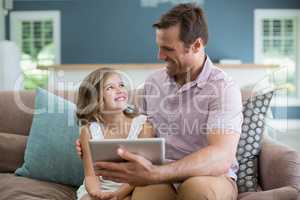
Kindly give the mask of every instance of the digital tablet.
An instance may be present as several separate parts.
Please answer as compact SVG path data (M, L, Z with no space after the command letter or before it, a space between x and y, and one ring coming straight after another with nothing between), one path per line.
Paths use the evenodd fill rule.
M122 147L135 154L140 155L149 160L154 164L162 164L165 159L165 142L164 138L139 138L134 140L122 139L108 139L94 140L96 139L89 140L90 149L93 162L100 161L116 162L120 162L124 161L119 156L117 153L117 148Z

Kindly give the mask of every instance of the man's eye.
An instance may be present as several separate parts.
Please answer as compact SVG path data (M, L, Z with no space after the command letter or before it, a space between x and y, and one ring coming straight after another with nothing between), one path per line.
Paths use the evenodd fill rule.
M163 50L168 51L173 51L173 49L167 47L163 47Z
M125 87L125 84L122 83L121 85L120 83L120 87L123 87L121 88Z

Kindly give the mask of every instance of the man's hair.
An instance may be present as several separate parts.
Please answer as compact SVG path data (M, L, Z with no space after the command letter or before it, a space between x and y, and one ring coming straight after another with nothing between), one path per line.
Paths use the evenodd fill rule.
M204 45L206 45L208 40L208 28L206 18L204 12L200 7L195 4L191 3L187 3L185 4L179 4L174 7L166 13L162 15L158 22L155 23L151 26L158 29L166 29L170 27L175 25L180 24L180 32L179 37L186 47L189 47L193 43L194 43L196 39L200 37L202 40Z

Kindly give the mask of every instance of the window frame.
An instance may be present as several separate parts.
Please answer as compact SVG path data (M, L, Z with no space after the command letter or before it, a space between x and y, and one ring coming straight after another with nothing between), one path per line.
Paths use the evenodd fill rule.
M61 64L61 16L60 11L56 10L47 10L43 11L12 11L10 14L10 40L14 41L17 45L21 44L20 37L20 29L17 28L19 22L21 21L30 20L28 21L48 19L51 18L53 21L53 41L56 48L55 49L55 64Z
M261 64L260 61L261 60L263 55L262 46L263 45L262 40L263 35L261 34L262 32L262 27L263 19L266 18L272 18L293 17L297 17L297 33L300 34L300 9L255 9L254 12L254 62L257 64ZM296 42L297 42L296 47L297 47L296 52L296 85L296 98L290 97L288 97L288 106L293 105L300 105L300 38L298 38Z
M0 41L5 40L5 33L6 29L5 24L5 18L6 14L4 8L1 6L0 7ZM3 5L1 4L2 2L2 0L0 0L0 5Z

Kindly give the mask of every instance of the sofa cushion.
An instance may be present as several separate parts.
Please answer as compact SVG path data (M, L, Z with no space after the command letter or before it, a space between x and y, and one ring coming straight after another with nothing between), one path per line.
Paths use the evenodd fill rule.
M42 89L38 89L36 93L35 106L35 112L33 121L25 152L24 163L21 168L17 169L15 173L20 176L24 176L42 180L55 182L68 185L77 186L81 185L83 181L83 169L81 160L77 157L75 146L75 141L79 136L79 129L75 115L75 105L72 103Z
M239 170L237 174L238 178L237 183L239 192L257 191L258 173L257 165L258 160L258 156L261 148L264 129L264 119L266 115L271 100L273 95L273 91L263 94L257 95L249 98L248 100L243 103L243 112L244 120L242 126L242 132L238 146L237 155L237 159L239 163Z
M76 189L74 188L58 184L47 182L32 179L24 177L19 177L12 174L8 174L0 173L0 200L27 200L25 199L36 200L47 199L72 200L76 199L76 192L75 194Z
M24 153L26 145L27 137L28 136L17 135L13 134L3 133L0 132L0 172L14 172L17 168L21 166L23 162Z

